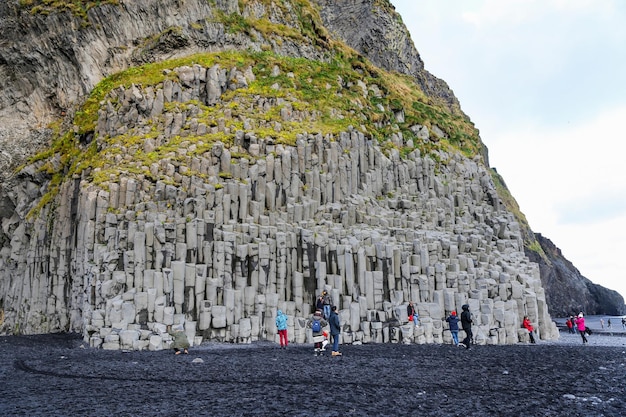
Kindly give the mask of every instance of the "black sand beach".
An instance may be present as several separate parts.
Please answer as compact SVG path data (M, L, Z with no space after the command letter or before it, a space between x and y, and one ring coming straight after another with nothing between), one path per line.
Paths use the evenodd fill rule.
M81 339L71 335L43 335L0 338L0 416L393 416L626 416L626 337L592 334L589 345L582 345L579 336L563 334L560 341L504 346L474 346L470 351L449 345L406 345L392 344L346 345L341 347L343 357L315 357L310 345L292 345L285 351L268 342L245 345L203 344L190 350L189 355L174 355L172 351L146 352L106 351L86 348Z

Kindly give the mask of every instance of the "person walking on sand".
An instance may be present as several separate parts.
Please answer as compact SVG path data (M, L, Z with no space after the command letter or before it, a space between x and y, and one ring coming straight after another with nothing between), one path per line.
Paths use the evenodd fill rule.
M331 309L329 324L330 322L330 332L332 339L333 346L332 349L332 356L342 356L342 354L339 350L340 321L339 315L338 315L336 306L332 306Z
M611 320L610 317L607 321L607 327L610 329L612 327L611 324Z
M604 319L602 318L600 319L601 329L604 329Z
M586 331L585 320L581 311L575 320L575 321L577 328L582 338L583 344L589 343L585 335Z
M458 323L459 319L457 315L456 311L452 311L448 317L447 316L446 320L449 324L449 329L450 331L452 336L452 340L455 346L459 346L458 334L459 330Z
M279 336L280 346L281 349L286 349L288 344L287 325L287 316L281 311L283 310L277 309L277 315L275 321Z
M529 316L524 316L523 320L522 325L529 333L530 341L533 345L535 343L534 334L533 335L534 329L528 317Z
M626 329L626 317L623 317L621 320L622 325L623 329Z
M461 319L461 323L463 331L465 332L466 336L462 343L458 344L462 347L464 347L469 350L473 336L471 328L473 321L471 317L471 313L470 313L468 304L464 304L462 307Z
M314 344L314 353L316 357L322 354L324 347L323 343L325 339L323 328L329 324L323 317L322 311L318 309L315 312L309 321L306 326L312 329L313 340Z

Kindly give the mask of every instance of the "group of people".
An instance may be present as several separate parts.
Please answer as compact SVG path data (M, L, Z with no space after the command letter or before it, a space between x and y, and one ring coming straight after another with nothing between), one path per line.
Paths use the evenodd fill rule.
M330 335L332 339L332 356L343 356L339 349L339 337L341 328L340 321L336 306L330 304L330 296L324 290L319 297L315 312L307 323L307 327L312 329L315 356L322 355L328 343L328 331L324 329L330 325ZM448 323L454 345L470 349L473 340L472 325L473 321L468 304L463 304L460 319L455 310L444 320ZM288 317L282 310L278 309L275 321L279 337L280 349L286 349L288 345L288 336L287 332L288 322ZM181 328L170 332L175 340L173 346L176 354L188 353L189 342ZM572 323L576 323L583 339L583 343L588 343L585 334L585 326L583 314L581 313L574 319L573 317L567 320L568 328L572 328ZM417 328L419 325L419 314L411 300L407 306L407 315ZM528 316L524 316L522 326L529 331L530 343L535 343L534 330ZM461 328L465 333L465 338L460 343L458 337L460 320ZM326 316L324 310L327 304L329 312ZM626 326L626 319L622 319L622 325Z
M626 317L622 317L621 320L622 329L626 329ZM607 321L607 328L612 328L611 321L610 317ZM604 319L601 318L600 320L601 328L604 329Z
M328 342L328 332L323 329L327 326L330 326L330 335L332 339L332 356L342 356L342 354L339 350L340 320L339 316L337 312L337 307L333 305L330 308L330 314L328 320L324 317L322 310L316 310L312 317L307 323L307 327L311 328L314 342L314 352L315 356L322 355Z
M336 306L332 305L330 295L324 290L318 298L316 305L316 311L308 321L306 326L312 330L314 346L314 352L316 356L322 355L326 348L326 346L329 342L328 337L329 333L325 328L329 325L330 335L332 339L332 356L343 356L339 349L339 337L341 328L339 315ZM279 308L275 321L279 336L280 349L286 349L288 345L287 324L287 317Z
M473 340L472 325L473 322L471 313L469 309L469 304L462 305L462 311L460 319L457 315L456 311L452 311L449 316L445 319L449 326L452 337L453 344L457 346L469 349ZM522 327L526 329L529 333L530 341L532 344L536 343L534 336L534 328L528 316L524 316L522 323ZM461 323L461 327L467 337L460 343L458 337L459 329L459 320Z
M577 331L581 336L583 344L589 343L586 337L587 334L590 334L590 331L586 325L584 316L581 311L577 316L571 316L566 320L566 324L569 333L575 334Z

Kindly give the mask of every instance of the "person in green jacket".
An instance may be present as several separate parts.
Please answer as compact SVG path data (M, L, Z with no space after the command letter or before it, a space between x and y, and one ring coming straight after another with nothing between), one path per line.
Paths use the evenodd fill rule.
M173 338L173 342L172 346L174 350L176 355L183 353L188 355L188 349L190 346L187 336L183 330L182 326L177 326L172 329L170 325L168 332Z

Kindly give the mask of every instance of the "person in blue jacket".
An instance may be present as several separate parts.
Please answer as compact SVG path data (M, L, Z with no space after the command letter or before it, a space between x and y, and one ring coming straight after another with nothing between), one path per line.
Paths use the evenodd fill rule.
M277 315L275 321L279 336L280 342L280 349L286 349L288 344L287 325L287 316L279 309L277 311Z
M332 341L333 345L332 350L332 356L340 356L343 354L338 351L340 328L340 319L337 313L337 307L332 305L331 309L329 322L330 324L330 333L332 337Z
M458 335L459 331L458 321L459 321L456 311L452 311L450 315L446 318L446 322L450 323L449 324L449 329L451 333L453 342L455 346L459 345Z

